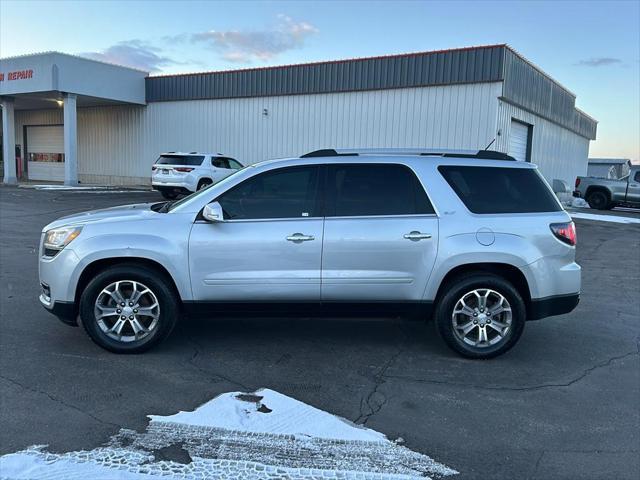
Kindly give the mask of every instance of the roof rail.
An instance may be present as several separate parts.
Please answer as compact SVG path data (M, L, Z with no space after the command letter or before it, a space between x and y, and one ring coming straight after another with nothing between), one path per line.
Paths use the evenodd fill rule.
M365 148L361 149L322 149L314 151L301 155L301 158L320 157L350 156L369 155L409 155L450 157L487 159L516 161L513 157L501 152L490 150L467 150L445 149L415 148Z

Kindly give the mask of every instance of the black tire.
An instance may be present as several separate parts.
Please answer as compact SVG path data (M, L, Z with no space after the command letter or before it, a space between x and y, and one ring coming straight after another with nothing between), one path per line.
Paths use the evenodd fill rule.
M177 198L178 194L174 191L161 190L160 192L163 198L167 199L168 200L173 200Z
M489 359L505 353L514 346L522 334L526 318L526 307L521 295L513 285L502 277L489 273L478 272L455 278L443 288L444 293L437 303L434 315L437 331L449 347L464 357L475 359ZM453 324L453 312L459 300L475 290L487 290L487 288L503 296L509 304L511 309L511 324L503 338L492 345L472 346L459 337ZM498 339L498 333L489 325L485 324L487 335ZM506 311L499 317L498 321L505 322ZM480 331L482 327L474 325L472 332ZM468 317L471 322L478 321L473 317ZM483 317L482 322L487 322ZM494 316L494 327L496 321ZM495 294L491 294L492 299ZM490 319L487 323L491 323Z
M198 182L197 189L198 190L200 190L212 184L214 182L210 179L202 179Z
M177 295L169 279L160 272L144 266L122 264L107 269L98 274L91 280L82 293L80 299L80 315L83 326L90 338L101 347L115 353L141 353L155 346L167 337L173 329L180 314ZM105 288L117 281L135 281L147 287L156 298L159 306L159 316L155 325L145 337L128 341L120 341L107 335L100 326L96 317L96 302ZM123 335L133 336L133 327L131 321L122 328ZM107 327L113 326L107 323L117 321L119 317L115 315L105 320ZM151 323L150 317L140 317L142 321ZM113 307L119 306L114 302Z
M586 200L592 209L606 210L611 209L613 205L610 203L609 195L605 192L598 190L589 194Z

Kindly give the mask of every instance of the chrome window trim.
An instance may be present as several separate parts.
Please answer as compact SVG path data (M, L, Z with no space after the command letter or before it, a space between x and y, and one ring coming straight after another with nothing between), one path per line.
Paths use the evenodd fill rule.
M401 214L379 215L365 215L343 216L329 216L323 217L328 220L331 219L344 219L348 220L363 219L383 219L406 218L418 218L422 217L427 218L438 218L438 215L434 213L435 214Z
M293 217L275 218L253 219L229 219L219 223L236 223L259 222L282 221L298 221L341 219L347 220L364 219L384 219L407 218L438 218L438 214L402 214L400 215L374 215L352 216L336 216L314 217ZM194 223L213 223L198 218Z

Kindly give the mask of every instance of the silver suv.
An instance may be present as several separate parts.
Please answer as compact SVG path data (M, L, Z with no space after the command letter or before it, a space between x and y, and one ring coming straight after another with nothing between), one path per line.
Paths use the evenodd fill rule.
M182 314L224 315L256 313L263 316L297 313L327 315L396 315L402 313L423 319L433 318L443 339L454 351L471 358L490 358L509 350L521 336L526 321L569 312L578 304L581 279L580 267L575 262L575 227L534 164L517 162L500 152L459 152L424 150L321 150L295 158L267 161L244 168L225 179L179 201L118 207L64 217L43 228L39 266L43 306L66 322L76 326L78 317L89 336L100 346L118 353L141 352L164 340Z

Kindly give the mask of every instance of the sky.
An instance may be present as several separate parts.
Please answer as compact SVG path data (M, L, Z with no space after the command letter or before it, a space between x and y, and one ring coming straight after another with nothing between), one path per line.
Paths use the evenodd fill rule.
M507 43L574 93L577 97L576 106L599 121L597 138L590 146L590 156L640 159L640 0L618 1L563 0L515 1L373 1L170 1L60 1L0 0L0 57L55 50L137 67L155 74L245 68L452 48L479 45Z

